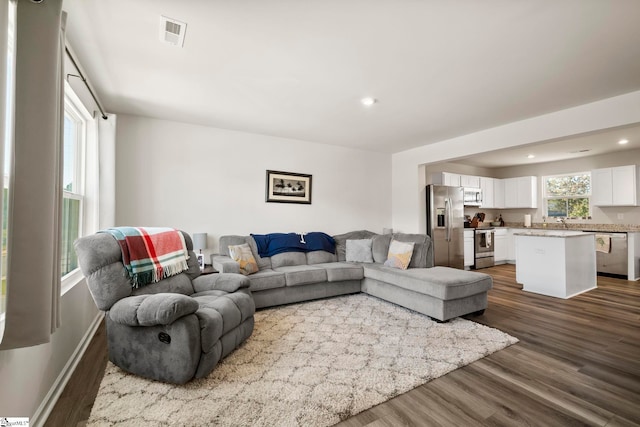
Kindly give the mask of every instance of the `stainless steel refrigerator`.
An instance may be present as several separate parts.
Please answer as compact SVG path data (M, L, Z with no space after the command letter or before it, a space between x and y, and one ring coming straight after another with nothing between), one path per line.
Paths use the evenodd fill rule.
M426 189L427 224L427 234L432 238L434 261L435 266L446 266L455 268L464 269L464 193L462 187L457 187L438 185L428 185Z

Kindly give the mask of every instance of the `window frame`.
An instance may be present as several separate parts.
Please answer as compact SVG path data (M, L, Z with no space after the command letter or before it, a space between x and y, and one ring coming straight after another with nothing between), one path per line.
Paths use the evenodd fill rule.
M591 200L592 194L591 175L591 171L579 171L581 172L559 173L561 174L546 175L542 177L542 195L544 211L544 217L549 218L560 218L580 220L588 219L592 219L592 207ZM589 175L589 190L588 194L578 195L567 195L557 196L549 195L547 189L547 180L550 178L555 178L575 176L581 176L584 175ZM549 200L568 199L584 199L586 198L588 202L588 215L585 217L575 217L549 216Z
M5 133L0 136L3 140L0 146L4 153L0 158L3 158L3 162L0 166L2 170L2 196L4 199L4 190L6 187L9 195L11 184L11 169L12 167L10 159L12 155L14 140L13 142L14 131L13 118L15 114L14 108L16 46L16 28L17 0L10 0L8 3L7 19L8 25L6 29L7 33L7 41L6 52L0 48L1 54L7 54L6 72L5 76L6 80L0 83L5 86L6 106L5 129ZM0 327L0 341L4 332L4 326L6 310L6 296L2 296L2 290L0 289ZM7 211L7 219L0 211L0 221L8 221L8 207L1 203L2 209ZM4 269L0 264L0 280L6 277L6 270L8 262L4 265ZM4 226L0 222L0 231L4 234ZM0 251L4 250L4 246L0 240ZM9 161L8 170L4 167ZM7 252L7 262L9 257Z
M68 191L63 189L63 198L78 200L80 201L80 211L78 236L81 237L87 234L92 226L87 216L89 210L87 204L90 203L87 192L88 188L87 181L88 164L89 160L87 154L89 150L88 146L91 142L91 133L93 129L95 119L88 111L81 100L73 90L69 84L65 81L64 94L64 113L70 115L73 119L78 121L76 131L77 136L76 145L74 176L74 185L78 187L73 189L75 191ZM79 268L76 268L61 277L62 290L61 293L63 295L70 289L82 280L83 276Z

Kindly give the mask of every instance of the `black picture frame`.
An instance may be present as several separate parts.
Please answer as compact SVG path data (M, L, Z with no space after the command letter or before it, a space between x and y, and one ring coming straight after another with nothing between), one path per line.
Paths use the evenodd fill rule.
M265 202L282 203L311 204L312 180L312 175L306 174L269 170L266 171L266 195Z

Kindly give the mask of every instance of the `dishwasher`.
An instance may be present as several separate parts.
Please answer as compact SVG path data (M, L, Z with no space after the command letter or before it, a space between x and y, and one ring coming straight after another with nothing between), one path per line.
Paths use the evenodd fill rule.
M626 233L608 233L596 232L596 250L597 272L618 275L628 276L628 246ZM598 241L599 238L604 239L603 241Z

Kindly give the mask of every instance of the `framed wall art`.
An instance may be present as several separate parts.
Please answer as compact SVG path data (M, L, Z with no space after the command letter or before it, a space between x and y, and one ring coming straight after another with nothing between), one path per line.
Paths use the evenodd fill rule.
M288 203L311 204L312 175L296 173L266 170L266 202Z

